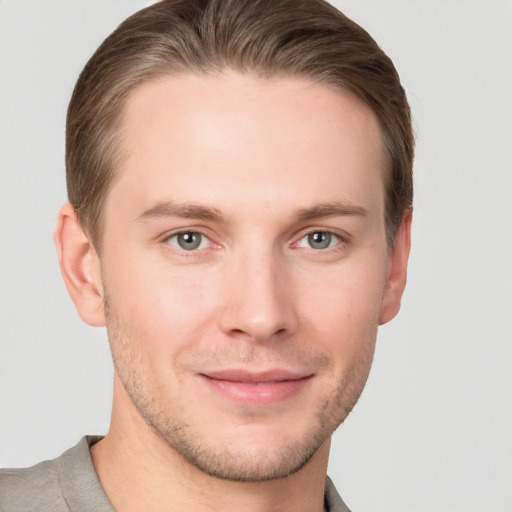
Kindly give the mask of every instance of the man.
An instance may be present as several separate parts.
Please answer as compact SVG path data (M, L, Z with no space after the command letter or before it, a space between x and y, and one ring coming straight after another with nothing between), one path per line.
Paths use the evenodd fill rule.
M393 65L367 33L322 0L169 0L152 5L127 19L98 49L78 79L68 111L66 157L69 203L61 208L54 236L63 277L81 318L90 325L107 327L115 368L111 429L104 438L88 437L57 459L25 470L5 470L1 477L2 510L108 511L163 510L348 511L326 474L331 435L352 409L364 386L372 363L377 327L396 316L405 284L410 241L413 142L408 104Z

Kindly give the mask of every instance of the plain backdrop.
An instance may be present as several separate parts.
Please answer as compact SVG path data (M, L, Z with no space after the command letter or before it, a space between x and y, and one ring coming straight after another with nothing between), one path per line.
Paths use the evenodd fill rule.
M329 472L347 503L357 512L512 511L512 2L508 0L341 0L334 3L368 30L395 62L411 102L417 136L415 217L409 279L400 316L380 330L373 370L360 402L334 437ZM121 20L147 3L142 0L0 0L0 466L24 466L57 456L85 434L105 433L109 423L112 369L104 330L87 327L80 321L62 283L51 236L57 211L66 198L64 176L64 115L76 77L93 51Z

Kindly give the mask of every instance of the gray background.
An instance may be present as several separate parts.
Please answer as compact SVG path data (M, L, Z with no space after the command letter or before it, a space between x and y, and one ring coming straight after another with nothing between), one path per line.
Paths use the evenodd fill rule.
M508 0L413 1L409 0L340 0L335 4L365 27L394 60L410 97L417 131L416 196L413 241L408 288L400 317L381 329L373 371L360 403L335 436L329 472L349 505L357 512L512 511L512 41L512 2ZM87 327L80 321L60 279L52 238L55 216L65 197L63 154L65 110L77 75L98 44L123 18L148 2L140 0L0 0L0 466L23 466L56 456L86 433L103 433L108 428L112 369L104 330Z

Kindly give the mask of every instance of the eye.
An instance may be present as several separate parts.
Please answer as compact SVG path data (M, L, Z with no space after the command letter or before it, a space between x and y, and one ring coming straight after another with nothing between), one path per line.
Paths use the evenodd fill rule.
M209 239L201 233L196 231L187 231L174 234L167 239L168 243L182 250L187 251L191 251L204 249L208 247L210 243Z
M309 233L300 239L298 243L298 247L306 247L311 248L317 250L321 250L326 249L332 247L336 245L340 242L340 237L333 233L326 231L316 231Z

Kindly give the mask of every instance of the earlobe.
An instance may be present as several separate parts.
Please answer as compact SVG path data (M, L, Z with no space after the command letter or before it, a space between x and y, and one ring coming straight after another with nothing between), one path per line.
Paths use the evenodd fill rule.
M101 280L100 263L99 258L93 246L79 224L76 213L72 205L67 203L60 208L54 235L54 241L56 246L61 272L67 289L82 320L91 326L105 326L105 319L103 301L103 292Z
M394 245L390 253L388 265L388 270L379 319L379 325L387 323L397 315L400 309L401 299L405 288L407 277L407 267L411 243L411 232L412 212L409 211L405 216L397 232Z

